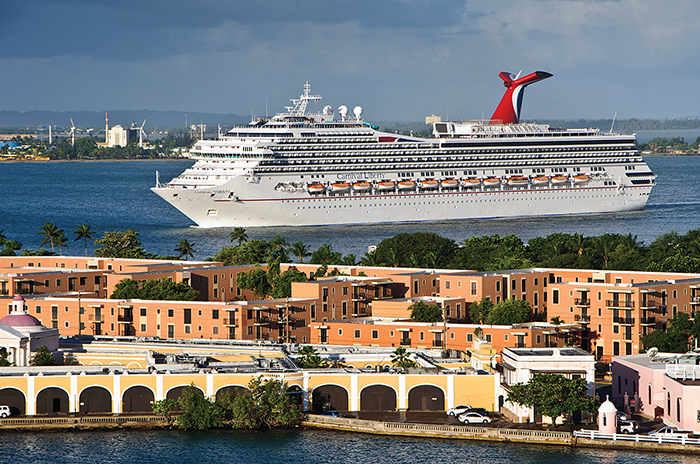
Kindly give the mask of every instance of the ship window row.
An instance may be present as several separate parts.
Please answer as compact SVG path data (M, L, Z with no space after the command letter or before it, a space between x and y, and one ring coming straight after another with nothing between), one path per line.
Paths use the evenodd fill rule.
M408 150L411 152L418 150L426 150L430 151L445 150L456 153L466 153L471 152L475 153L492 152L504 153L513 152L527 152L531 151L540 152L567 151L575 150L590 151L595 151L610 150L614 151L623 150L636 150L636 147L632 145L605 145L595 146L584 144L578 145L554 146L515 146L495 147L470 144L448 145L429 147L418 146L414 144L407 144L382 144L379 146L376 144L367 145L349 144L339 144L312 146L308 144L290 145L286 146L276 145L272 147L277 151L307 151L311 152L324 151L359 151L388 152L392 150Z
M326 156L310 155L303 156L302 154L292 156L286 155L277 157L276 160L283 160L292 163L311 162L316 163L322 159L327 158L327 162L336 163L361 161L390 162L416 162L450 160L465 160L488 159L498 158L501 159L525 159L562 158L581 157L582 159L595 157L618 156L622 155L627 156L634 156L634 152L609 152L593 153L569 152L558 154L537 154L533 153L515 154L492 154L460 156L453 154L425 156L421 157L416 153L407 155L403 154L369 153L355 154L353 156L334 154L326 154Z

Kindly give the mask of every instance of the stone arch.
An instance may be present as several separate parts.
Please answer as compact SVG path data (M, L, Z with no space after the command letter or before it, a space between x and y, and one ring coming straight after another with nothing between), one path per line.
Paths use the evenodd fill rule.
M445 411L445 395L442 389L433 385L419 385L410 389L408 395L408 407L410 411Z
M368 386L362 389L360 396L360 411L388 411L395 410L397 406L397 395L394 389L386 385L381 385L377 384Z
M57 387L47 387L38 393L36 401L36 410L37 414L47 414L51 415L62 414L68 414L69 410L69 395L64 389Z
M26 415L26 398L23 392L17 388L7 387L0 389L0 404L9 406L11 414L11 416Z
M290 398L292 404L296 405L298 409L303 410L303 404L304 400L303 389L298 385L290 385L287 389L287 394Z
M133 361L127 365L127 369L142 369L143 367L140 363Z
M80 413L112 413L112 396L109 390L100 386L92 386L86 388L80 393L79 400L79 409Z
M97 361L92 361L88 364L91 366L95 365L100 366L104 365L101 363L103 362Z
M152 402L155 401L155 396L153 391L148 387L140 385L130 387L122 393L122 413L135 413L152 412Z
M228 385L223 387L222 387L216 391L215 396L216 400L220 399L223 394L229 393L233 395L237 395L249 391L246 387L235 385Z
M314 412L322 412L326 410L332 410L347 411L349 402L348 401L349 396L347 390L341 386L328 384L315 387L312 394L312 407Z
M178 400L185 388L192 386L190 385L181 385L183 386L172 387L166 394L166 399ZM195 386L196 393L204 397L204 392L200 388Z

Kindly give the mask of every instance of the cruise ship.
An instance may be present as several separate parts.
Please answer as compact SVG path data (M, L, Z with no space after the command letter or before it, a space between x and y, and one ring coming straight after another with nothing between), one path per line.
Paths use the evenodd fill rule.
M362 107L356 106L350 115L347 106L324 106L319 114L306 111L309 103L321 101L321 95L312 95L308 81L300 98L291 99L292 105L273 117L254 118L248 125L236 127L215 139L200 139L189 152L195 164L170 181L161 185L156 172L155 192L202 228L356 224L564 215L617 212L643 209L656 178L637 151L634 134L604 133L597 129L563 129L519 121L524 88L553 75L542 70L523 77L500 73L507 91L490 120L434 121L431 139L383 132L362 119Z

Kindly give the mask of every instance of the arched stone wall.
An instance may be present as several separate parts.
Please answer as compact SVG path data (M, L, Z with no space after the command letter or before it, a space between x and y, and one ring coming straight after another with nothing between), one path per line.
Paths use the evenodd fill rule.
M11 416L26 415L26 398L23 392L14 388L2 388L0 391L0 404L9 406L11 412Z
M105 388L97 386L85 388L81 393L79 400L79 411L82 413L112 413L112 394Z
M152 390L144 386L133 386L124 391L122 398L122 412L127 413L135 413L152 412L152 403L155 399L155 396Z
M430 385L420 385L411 389L408 394L408 407L410 411L445 411L445 398L444 393L440 388Z
M397 403L397 396L395 390L385 385L373 385L363 388L360 397L360 411L391 411L396 409Z
M69 410L69 397L67 392L62 389L54 387L49 387L39 392L36 402L36 408L37 414L47 414L51 415L62 414L68 414Z
M335 385L323 385L313 389L312 400L312 407L314 412L322 412L326 410L331 410L348 411L348 400L349 396L347 391L342 387Z

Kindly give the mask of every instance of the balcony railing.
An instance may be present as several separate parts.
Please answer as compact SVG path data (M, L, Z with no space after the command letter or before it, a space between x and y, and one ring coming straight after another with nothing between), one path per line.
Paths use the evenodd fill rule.
M616 300L606 300L606 307L613 308L635 308L634 301Z
M642 300L641 307L644 308L652 308L656 307L656 300L649 298L645 300L647 301Z
M411 344L411 339L403 339L400 341L400 345L403 346L410 346Z
M691 298L691 304L700 304L700 296L695 296Z
M574 320L578 322L586 323L590 322L591 317L590 316L585 314L581 315L575 314L574 316Z
M556 348L558 346L556 342L545 342L545 347L550 348Z
M353 300L361 300L363 301L368 299L368 294L363 292L356 292L358 293L354 293L352 297Z
M587 299L581 298L576 298L575 301L575 305L578 306L590 306L591 304L591 300L586 298Z
M654 325L656 322L655 317L649 317L645 318L641 318L639 322L643 325Z
M443 342L440 340L433 340L432 345L434 347L443 347Z
M527 348L526 343L515 343L515 348Z
M118 317L118 321L121 322L133 322L133 314L119 314Z
M91 314L89 315L88 316L88 322L93 323L100 323L104 320L103 319L101 315L97 315Z
M223 325L226 326L236 326L235 318L223 318Z
M635 318L630 318L624 317L617 316L613 317L613 322L616 323L624 325L634 325L635 321Z

